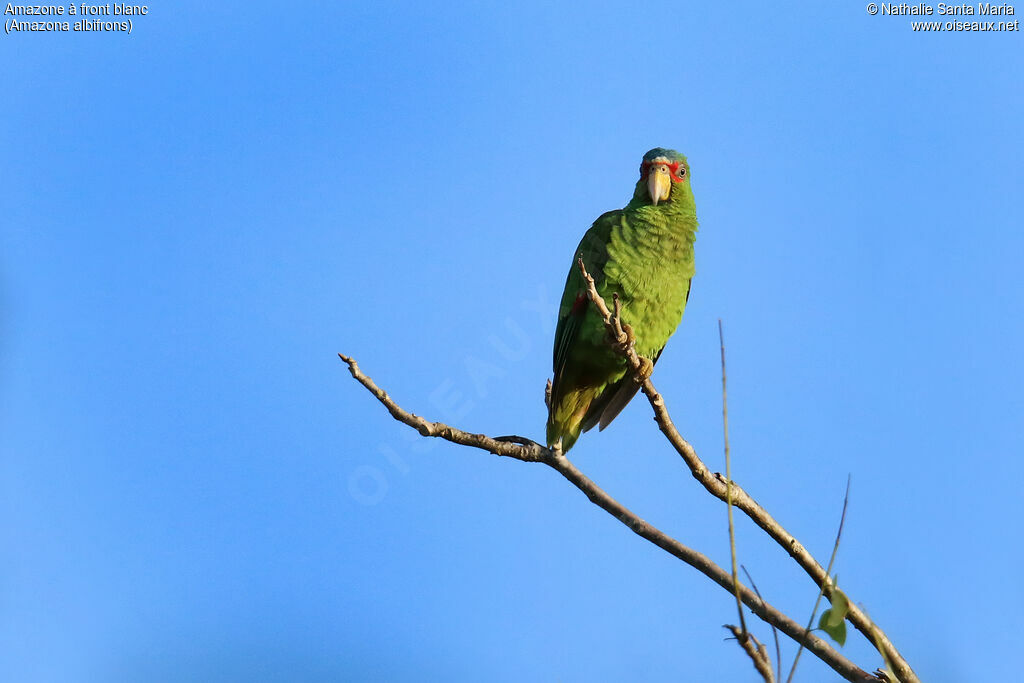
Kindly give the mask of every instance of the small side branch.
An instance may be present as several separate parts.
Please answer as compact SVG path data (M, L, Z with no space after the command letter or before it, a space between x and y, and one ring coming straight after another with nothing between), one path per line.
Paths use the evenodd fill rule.
M833 588L832 584L831 573L840 543L848 506L850 485L850 478L848 477L840 521L833 549L826 572L828 579L828 588ZM814 624L814 620L822 598L824 594L825 586L822 587L818 594L809 620L805 630L809 634ZM803 648L802 643L798 648L786 683L791 683Z
M781 679L781 652L778 634L778 631L773 624L771 625L776 653L777 678ZM751 585L752 588L757 596L763 603L763 598L751 575L747 570L745 566L741 565L741 567Z
M766 647L751 634L740 628L733 625L724 625L735 637L752 661L756 669L766 683L775 683L775 678L770 659Z
M719 318L718 327L720 342L722 381L723 424L724 447L726 472L728 523L730 544L732 577L736 592L736 598L741 630L744 637L748 634L740 598L737 565L734 522L732 508L732 486L728 428L727 385L724 339L721 320Z

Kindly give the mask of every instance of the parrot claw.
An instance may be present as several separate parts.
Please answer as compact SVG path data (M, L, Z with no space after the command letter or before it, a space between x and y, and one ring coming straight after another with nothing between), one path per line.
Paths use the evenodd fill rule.
M618 326L621 331L615 330L609 330L606 335L608 342L612 347L625 354L635 345L636 337L631 326L626 323L622 323Z
M653 372L654 364L652 360L643 356L638 356L640 363L640 367L635 374L635 378L638 383L643 383L652 376Z
M622 328L626 336L626 346L632 347L636 341L636 337L634 332L631 326L626 323L622 323Z

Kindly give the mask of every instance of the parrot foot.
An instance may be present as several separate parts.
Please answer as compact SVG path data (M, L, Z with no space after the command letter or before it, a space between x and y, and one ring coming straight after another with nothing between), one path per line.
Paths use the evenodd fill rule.
M605 321L607 328L607 338L611 346L619 350L625 354L633 347L636 337L632 327L627 323L622 322L621 315L621 299L617 292L613 294L614 307L610 319Z
M652 360L643 356L638 356L640 363L640 368L634 373L634 379L639 383L643 383L653 375L654 364Z
M639 366L632 375L637 384L641 384L651 377L654 365L653 361L636 353L635 349L636 335L631 325L621 321L621 300L618 293L613 293L614 311L609 319L605 321L608 328L607 339L612 348L619 352L628 359L635 355L639 362Z
M626 336L626 340L625 342L627 346L631 347L635 344L636 338L635 334L631 326L626 323L622 323L622 329Z
M636 338L631 326L626 323L620 323L621 332L608 330L606 337L608 344L614 349L625 354L634 346Z

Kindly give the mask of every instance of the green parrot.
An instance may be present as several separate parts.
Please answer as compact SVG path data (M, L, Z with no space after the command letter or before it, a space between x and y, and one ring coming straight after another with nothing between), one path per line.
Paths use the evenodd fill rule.
M590 300L576 259L581 257L599 292L611 308L613 295L617 293L622 303L621 320L630 326L636 352L653 368L668 340L681 321L695 271L694 246L698 225L686 157L672 149L654 148L644 155L633 197L623 209L602 214L584 235L571 264L560 306L554 340L553 377L548 398L547 443L552 447L560 443L563 452L569 451L581 433L597 425L603 430L635 395L641 385L627 374L626 360L609 346L602 318Z

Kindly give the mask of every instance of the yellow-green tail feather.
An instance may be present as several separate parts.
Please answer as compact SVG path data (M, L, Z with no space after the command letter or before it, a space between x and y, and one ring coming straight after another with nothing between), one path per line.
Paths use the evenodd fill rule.
M605 385L594 386L590 385L568 390L561 396L552 396L553 402L547 424L547 444L552 447L561 440L562 452L566 452L574 445L582 430L584 421L594 401L600 394Z

